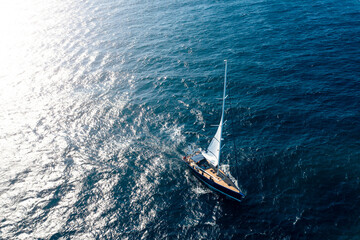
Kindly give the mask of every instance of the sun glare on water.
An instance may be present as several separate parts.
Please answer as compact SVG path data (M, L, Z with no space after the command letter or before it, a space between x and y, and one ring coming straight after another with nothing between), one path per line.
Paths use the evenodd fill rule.
M49 100L43 93L43 89L47 86L51 85L53 71L49 71L49 66L51 61L55 62L53 55L57 50L48 43L54 42L54 38L49 33L54 24L51 15L52 8L49 6L56 5L54 1L32 1L6 0L0 2L0 106L1 110L0 119L0 153L5 154L6 151L10 151L8 155L0 155L4 162L11 154L11 136L16 136L19 132L24 131L24 126L28 126L33 127L39 119L43 108Z
M64 107L60 104L56 105L65 101L66 97L62 96L58 86L68 79L68 75L59 75L61 67L62 46L58 43L68 38L63 31L67 13L62 7L63 2L54 0L47 1L35 0L31 1L4 0L0 2L0 137L0 171L2 175L2 183L9 184L9 179L17 179L18 174L23 174L20 183L12 185L0 195L0 216L7 221L8 228L0 231L11 232L11 224L19 222L29 216L35 205L41 204L44 200L38 199L36 194L44 189L51 188L58 184L57 180L62 170L48 169L44 167L58 157L55 148L66 148L66 142L61 136L60 132L56 131L58 124L51 124L58 120L56 113L60 112ZM62 218L57 218L58 215L63 216L63 212L54 211L54 215L32 234L42 239L50 231L45 229L55 229L61 226ZM67 201L71 201L74 197L73 193L66 195ZM39 172L48 171L42 178L38 177ZM19 234L18 239L28 239L25 233L24 237ZM25 200L18 200L25 195L30 196ZM16 206L17 210L14 215L12 206ZM62 210L60 203L58 208ZM58 36L62 34L62 39Z
M34 59L36 58L37 48L40 41L36 37L37 30L41 25L41 23L36 23L36 16L39 16L40 12L36 5L39 5L29 1L9 1L1 1L0 6L0 97L0 106L2 110L0 117L0 131L1 141L6 140L6 136L17 131L19 126L17 122L23 121L21 113L25 107L29 109L28 101L26 101L26 97L31 93L31 88L32 82L31 78L37 70L34 63Z
M0 2L0 101L0 107L4 110L11 110L7 112L15 112L19 107L29 104L31 99L34 100L33 94L45 84L49 84L49 75L48 66L54 58L54 54L58 49L53 48L55 40L51 30L56 25L52 16L52 9L58 7L56 1L32 1L6 0ZM3 111L4 115L0 117L0 122L6 118L6 111ZM37 104L32 102L31 108Z
M16 74L17 70L21 68L24 63L24 57L26 56L27 48L31 47L31 42L37 41L31 37L36 27L32 22L31 15L36 14L33 10L30 4L25 1L6 1L1 3L0 12L0 36L0 62L1 66L0 71L0 76L2 77Z

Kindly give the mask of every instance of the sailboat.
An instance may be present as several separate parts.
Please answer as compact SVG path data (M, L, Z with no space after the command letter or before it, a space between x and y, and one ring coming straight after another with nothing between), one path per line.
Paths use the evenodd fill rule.
M225 68L224 85L222 101L222 112L220 121L215 135L212 139L206 151L205 151L200 148L194 149L190 148L188 153L183 158L183 159L195 176L212 190L221 194L229 198L240 202L245 196L230 178L224 171L220 169L220 165L222 142L223 139L222 136L224 121L224 117L225 99L227 98L226 91L227 69L227 62L225 59Z

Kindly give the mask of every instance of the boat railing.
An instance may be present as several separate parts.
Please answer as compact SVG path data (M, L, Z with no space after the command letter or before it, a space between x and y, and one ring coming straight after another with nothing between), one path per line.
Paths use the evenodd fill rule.
M196 170L201 174L204 176L205 175L211 180L215 180L219 181L219 179L218 178L213 176L200 167L193 163L190 163L193 161L190 161L190 158L185 158L185 161L189 163L190 166Z
M204 173L209 176L210 179L213 179L213 176L208 173L203 169L198 166L196 166L194 167L202 173L203 176L204 174Z

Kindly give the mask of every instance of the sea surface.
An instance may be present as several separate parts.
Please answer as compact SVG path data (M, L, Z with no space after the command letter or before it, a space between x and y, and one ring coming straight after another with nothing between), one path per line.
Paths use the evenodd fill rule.
M82 1L68 0L3 0L0 9L0 239L307 239L360 239L360 0L243 0L211 1L189 0L150 1L130 0L125 1L103 0ZM236 181L247 197L239 204L214 193L196 179L181 160L190 144L206 149L220 120L225 58L228 60L228 95L222 166Z

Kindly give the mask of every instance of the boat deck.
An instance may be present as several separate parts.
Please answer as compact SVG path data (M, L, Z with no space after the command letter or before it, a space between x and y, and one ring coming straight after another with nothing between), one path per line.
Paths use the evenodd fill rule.
M217 174L217 169L212 165L205 159L202 160L197 163L191 159L191 156L186 156L185 160L193 169L203 176L209 179L222 186L235 192L239 193L240 191L236 186L229 178L220 168L219 170L219 174Z

